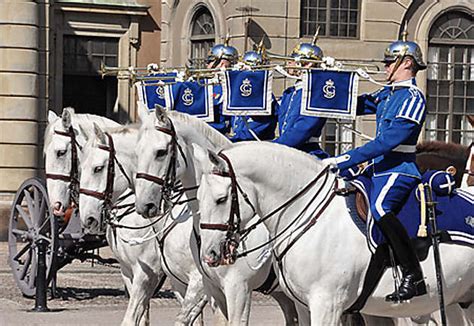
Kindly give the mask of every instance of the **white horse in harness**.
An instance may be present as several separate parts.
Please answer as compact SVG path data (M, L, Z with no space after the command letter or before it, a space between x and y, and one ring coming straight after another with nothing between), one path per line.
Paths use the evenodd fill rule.
M275 241L273 248L275 265L279 275L281 285L297 304L300 323L306 325L340 325L343 312L355 301L362 286L366 269L371 255L365 238L351 220L345 198L334 194L334 187L337 183L336 175L327 171L327 167L308 155L296 150L280 145L264 143L249 143L222 151L225 157L196 148L195 153L205 171L198 192L201 215L203 246L202 250L210 261L223 262L222 254L237 254L236 247L254 213L246 199L254 206ZM430 247L427 258L422 264L428 291L427 295L413 298L410 302L397 304L385 302L385 295L393 290L393 281L390 271L385 272L373 294L369 298L361 312L370 315L394 317L427 316L438 309L436 277L433 259L433 251ZM445 289L445 304L472 303L474 284L474 252L472 247L441 243L440 248ZM231 232L220 232L224 227Z
M73 109L67 107L63 112L62 117L58 117L54 112L50 111L48 118L49 123L45 132L45 144L44 148L45 160L45 166L50 204L53 208L55 215L59 216L70 215L70 208L71 204L78 204L79 198L80 149L86 142L85 129L93 133L93 122L104 128L121 127L118 123L102 117L88 114L75 114ZM144 288L153 292L156 287L156 281L161 275L149 275L149 268L142 272L136 266L145 265L152 265L160 255L152 250L148 251L136 250L144 246L139 246L132 248L119 239L116 243L114 238L109 237L109 241L112 245L111 249L121 264L122 277L130 297L129 304L123 320L123 325L149 325L148 302L144 302L143 298L137 289ZM192 310L188 315L184 308L180 315L180 321L187 317L193 320L193 313L199 313ZM133 283L129 272L132 268L137 271ZM139 215L134 223L138 225L143 224L143 220ZM71 199L77 202L71 203ZM142 313L144 308L146 312Z
M192 226L192 220L186 206L177 204L168 212L152 221L144 219L134 211L135 199L133 192L133 177L136 171L136 158L134 150L139 130L128 127L122 127L105 133L95 125L95 136L90 139L82 150L80 202L82 224L91 232L104 230L107 222L106 235L113 252L121 252L118 256L122 268L122 272L131 284L129 307L123 323L137 324L143 314L148 311L149 302L161 278L166 274L170 279L182 306L176 325L191 325L199 315L207 302L202 283L202 276L195 266L189 246L189 238Z
M191 116L177 112L166 112L161 109L157 109L155 114L151 114L142 108L139 113L142 124L136 150L138 158L138 171L136 183L136 203L137 211L146 217L150 217L160 213L166 205L170 193L170 189L178 179L182 181L183 186L187 191L189 198L194 197L201 174L199 167L196 163L193 155L192 144L198 144L218 150L232 146L230 141L203 122ZM206 264L202 264L202 258L199 252L195 256L195 261L204 275L203 280L206 291L214 298L231 325L248 325L252 291L262 285L266 280L271 267L271 259L269 259L269 246L264 246L258 250L241 259L231 268L212 268ZM293 324L296 317L292 302L280 292L275 292L274 296L280 304L284 312L287 324ZM194 218L195 228L190 240L191 246L196 249L200 247L198 231L199 216L198 205L196 201L190 201L188 204ZM261 225L243 245L253 247L268 240L268 231Z

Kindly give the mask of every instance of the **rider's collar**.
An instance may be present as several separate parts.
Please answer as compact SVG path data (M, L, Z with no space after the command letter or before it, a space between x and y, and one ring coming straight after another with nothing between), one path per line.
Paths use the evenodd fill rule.
M387 85L387 87L392 88L396 88L409 87L416 86L416 80L414 77L403 81L395 82L391 84Z
M297 90L302 89L303 85L303 81L301 80L297 80L294 85L296 91Z

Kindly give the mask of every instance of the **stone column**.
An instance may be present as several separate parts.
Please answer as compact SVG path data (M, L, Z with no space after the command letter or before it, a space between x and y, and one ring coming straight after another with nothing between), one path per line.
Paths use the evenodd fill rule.
M11 202L14 194L21 183L26 179L36 175L37 171L38 143L39 90L38 85L39 63L39 6L34 0L2 0L0 4L0 141L0 240L6 240Z
M38 86L39 62L39 5L33 0L7 0L0 2L0 135L0 193L5 201L7 195L14 193L20 184L26 179L36 175L38 150L38 130L39 90Z

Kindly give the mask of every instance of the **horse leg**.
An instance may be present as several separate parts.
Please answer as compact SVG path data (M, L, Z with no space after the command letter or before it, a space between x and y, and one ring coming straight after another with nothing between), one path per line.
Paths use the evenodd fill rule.
M207 298L204 292L201 275L197 272L191 276L188 284L180 313L178 315L175 325L187 325L192 324L197 317L202 311L207 302Z
M311 325L342 325L343 304L341 304L339 296L334 293L327 292L321 291L315 291L315 296L310 299L310 307Z
M300 326L309 326L310 324L310 313L308 307L305 306L299 303L295 302L295 307L297 312L298 320Z
M251 300L251 294L252 292L246 282L228 282L225 286L224 291L227 304L228 315L229 325L235 326L240 325L248 325L250 312Z
M275 292L271 293L271 295L277 302L283 312L285 320L285 325L289 326L292 325L298 325L298 316L294 302L287 296L282 292Z
M156 287L158 283L158 277L155 275L147 275L144 271L140 270L134 273L132 288L130 292L130 298L125 316L122 322L122 326L135 325L148 325L149 320L146 320L145 312Z

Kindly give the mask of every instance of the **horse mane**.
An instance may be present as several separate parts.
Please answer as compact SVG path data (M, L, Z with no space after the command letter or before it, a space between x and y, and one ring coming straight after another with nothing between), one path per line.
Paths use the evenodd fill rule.
M63 110L69 110L70 114L71 112L72 122L73 126L81 125L87 131L93 132L93 124L94 122L101 126L106 126L112 123L113 121L104 117L96 115L90 114L79 114L75 113L73 109L68 107ZM45 129L44 138L44 151L52 141L53 133L54 135L53 129L57 123L61 121L61 116L59 116L59 119L53 123L49 123Z
M178 120L184 124L188 125L192 128L195 129L217 147L221 149L227 148L231 146L232 142L223 135L203 121L195 117L188 114L176 111L170 111L166 114L172 119Z
M416 149L416 155L425 154L433 154L446 159L457 160L464 162L467 160L469 153L469 147L460 144L452 143L448 143L440 141L425 141L417 144Z
M129 124L122 126L109 128L105 128L104 131L110 134L128 134L133 132L134 131L138 131L141 125L142 124L136 123L131 123L133 124Z

